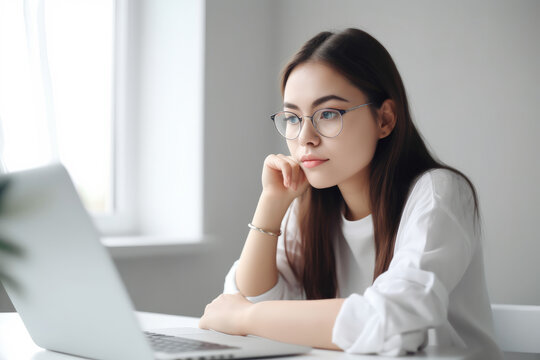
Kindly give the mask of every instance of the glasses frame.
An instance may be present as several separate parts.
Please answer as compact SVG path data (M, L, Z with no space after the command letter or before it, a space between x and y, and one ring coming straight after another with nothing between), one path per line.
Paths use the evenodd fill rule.
M348 109L324 108L316 110L311 116L301 116L301 117L290 111L281 111L274 114L270 116L270 117L273 122L276 129L280 135L288 140L294 140L298 138L302 131L302 127L304 122L303 119L305 118L309 118L314 128L318 134L326 138L332 138L336 137L340 135L343 129L343 115L349 112L359 108L367 106L372 104L372 102L367 103L352 107ZM321 133L315 124L313 120L314 116L319 112L325 111L326 110L331 110L339 112L340 116L341 124L341 128L337 135L331 136L327 136ZM300 122L300 127L297 135L293 138L288 138L280 132L276 124L275 120L275 116L282 113L289 113L294 115Z

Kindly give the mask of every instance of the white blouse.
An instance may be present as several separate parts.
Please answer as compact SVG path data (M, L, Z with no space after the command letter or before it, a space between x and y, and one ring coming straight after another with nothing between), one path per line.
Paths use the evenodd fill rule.
M474 214L474 201L470 187L463 177L443 168L424 173L416 182L407 200L399 226L392 260L388 269L373 282L375 255L372 215L356 221L343 220L343 238L335 242L336 265L339 297L346 298L334 324L332 341L345 351L351 353L372 353L395 356L417 351L427 345L437 345L465 347L480 347L485 359L503 359L494 340L491 309L485 281L481 237L478 221ZM248 299L253 301L306 299L303 289L293 274L286 258L283 235L278 238L277 259L279 278L277 284L265 293ZM286 234L289 250L300 240L296 223L296 200L284 218L282 228ZM225 280L224 293L238 293L235 280L237 261L233 265Z

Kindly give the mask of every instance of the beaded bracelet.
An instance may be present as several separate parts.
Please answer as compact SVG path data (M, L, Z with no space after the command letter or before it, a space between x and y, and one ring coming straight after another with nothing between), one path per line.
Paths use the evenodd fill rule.
M271 236L278 237L281 235L281 231L280 230L278 234L268 231L265 230L255 226L251 223L248 223L248 227L253 230L259 231L260 232Z

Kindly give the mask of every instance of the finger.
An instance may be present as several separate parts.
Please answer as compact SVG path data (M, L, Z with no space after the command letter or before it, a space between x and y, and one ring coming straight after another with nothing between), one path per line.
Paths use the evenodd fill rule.
M299 167L297 163L289 156L284 155L279 153L278 157L282 160L289 164L290 168L290 176L288 184L295 190L296 190L296 186L298 178L298 173Z
M307 180L307 178L305 174L305 173L301 167L300 168L300 172L299 185L303 185Z
M296 191L300 183L301 177L303 171L299 163L291 157L288 157L287 159L291 165L292 169L292 173L293 189Z
M306 175L302 168L301 170L300 168L300 175L299 186L303 187L304 191L309 187L309 183Z
M292 159L294 161L295 165L295 169L297 172L296 182L296 186L295 190L299 187L304 184L304 183L307 179L305 175L305 173L299 161Z
M298 161L297 161L291 156L284 156L284 159L288 161L291 165L292 173L292 188L296 191L301 184L302 184L303 180L303 171Z
M279 154L275 156L275 164L277 168L281 171L283 180L283 184L287 189L291 184L292 172L292 168L290 163L285 159L284 159L282 154Z
M281 160L278 155L274 154L271 154L267 156L264 162L264 165L274 170L278 171L280 170L279 163Z
M283 154L273 154L268 156L265 160L265 166L271 169L276 171L281 172L284 187L287 188L290 186L292 173L292 168L290 163L285 159Z
M302 168L299 163L295 161L294 169L295 173L295 184L294 189L297 190L300 185L302 185L303 182L305 178L305 174Z

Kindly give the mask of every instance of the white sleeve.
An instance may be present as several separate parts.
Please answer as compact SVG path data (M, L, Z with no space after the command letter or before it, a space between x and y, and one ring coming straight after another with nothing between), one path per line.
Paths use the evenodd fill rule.
M415 185L406 203L397 234L393 258L387 271L379 276L363 295L354 294L346 299L337 317L333 330L333 342L346 351L352 353L374 353L395 356L417 351L427 344L427 329L442 326L450 327L455 345L463 346L463 342L447 321L448 302L449 294L461 279L471 260L477 237L472 190L463 178L446 170L434 170L423 175Z
M295 258L300 254L298 252L300 240L296 220L296 199L289 208L282 222L282 234L278 239L276 257L276 263L278 270L278 281L275 286L264 293L254 297L246 297L252 302L256 302L272 300L296 300L305 299L303 288L299 283L296 278L287 259L284 243L285 237L287 242L289 255ZM225 278L224 293L230 294L239 292L236 283L236 271L238 264L238 259L232 266Z

